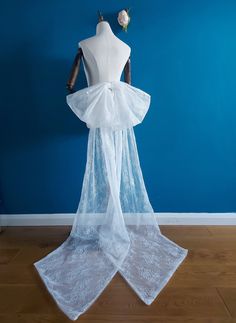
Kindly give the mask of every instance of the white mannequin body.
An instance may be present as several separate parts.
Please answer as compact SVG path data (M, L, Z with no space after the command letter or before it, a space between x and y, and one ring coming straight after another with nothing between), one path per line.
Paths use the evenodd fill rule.
M83 51L83 55L84 67L88 85L89 86L93 85L100 82L111 81L119 81L121 77L122 72L127 61L130 55L131 49L128 45L115 36L110 27L109 23L105 21L102 21L97 24L96 31L96 35L94 36L79 42L79 45Z

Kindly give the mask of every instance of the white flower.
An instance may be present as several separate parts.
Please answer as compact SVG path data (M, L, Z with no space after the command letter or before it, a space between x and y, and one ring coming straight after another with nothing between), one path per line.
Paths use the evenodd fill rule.
M127 30L127 27L130 21L130 17L127 10L121 10L118 15L118 23L122 26L124 30Z

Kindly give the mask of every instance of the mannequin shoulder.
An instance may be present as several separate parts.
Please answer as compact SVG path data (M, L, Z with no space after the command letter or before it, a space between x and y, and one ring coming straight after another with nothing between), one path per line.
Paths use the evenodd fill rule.
M121 46L123 51L127 53L125 54L128 56L130 56L131 52L131 47L127 44L118 38L117 39L118 41L120 46Z
M90 47L93 43L97 41L97 37L95 36L91 36L93 37L90 37L86 39L82 40L78 42L78 46L82 48L85 47Z

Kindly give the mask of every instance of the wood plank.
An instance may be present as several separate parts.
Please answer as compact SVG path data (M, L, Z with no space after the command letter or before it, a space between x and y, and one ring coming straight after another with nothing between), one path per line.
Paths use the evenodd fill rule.
M184 265L181 265L170 282L171 287L236 287L236 265L230 265L223 263L201 264L197 263L193 264L189 264L185 263Z
M231 239L233 236L235 239L236 233L236 226L220 226L214 225L216 226L207 226L206 228L208 229L209 233L215 237L219 237L223 236L223 237Z
M58 309L56 305L53 300L47 292L42 285L38 284L38 286L24 285L0 285L0 295L2 295L0 301L0 314L17 313L37 313L48 314L57 313Z
M171 238L175 239L179 237L181 238L185 238L189 237L191 238L208 237L210 236L210 231L209 233L208 227L204 226L193 226L185 225L183 226L179 225L171 226L164 225L160 225L160 229L163 234L166 235L171 239Z
M3 284L12 284L10 285L19 284L35 284L37 283L36 278L37 272L35 271L35 267L31 264L27 265L9 264L7 265L0 265L0 285Z
M220 249L216 248L212 249L208 248L189 249L188 257L186 258L185 263L188 264L200 264L204 265L213 264L224 264L235 265L236 263L236 249L233 245L230 249Z
M0 245L0 249L12 248L17 247L15 248L34 246L42 247L43 248L48 246L55 247L65 240L69 234L70 230L70 226L60 226L54 227L8 227L3 230L5 231L1 233L0 238L1 243Z
M185 247L186 248L194 249L203 248L208 248L213 250L217 250L230 249L236 250L236 236L233 236L231 239L223 237L216 237L211 236L207 237L200 237L196 238L186 237L179 237L169 238L174 241L178 244Z
M18 253L10 262L10 264L32 264L36 261L42 258L55 249L55 246L53 246L42 248L35 246L31 247L26 247L21 249Z
M14 260L14 256L15 258L16 256L20 251L20 249L0 249L0 264L5 264L9 263L13 258Z
M236 288L219 288L217 289L219 294L222 298L228 310L233 318L236 318Z

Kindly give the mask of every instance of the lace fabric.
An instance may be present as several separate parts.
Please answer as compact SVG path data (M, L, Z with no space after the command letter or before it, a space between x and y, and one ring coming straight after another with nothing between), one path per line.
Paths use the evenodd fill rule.
M149 107L151 97L146 93L128 84L120 82L103 82L81 90L67 96L67 103L80 119L86 123L89 129L86 166L80 199L71 232L66 241L55 250L34 264L39 274L53 298L61 309L71 320L75 320L90 307L102 292L118 271L145 304L151 304L186 256L188 251L167 238L160 231L154 211L149 200L141 170L133 127L142 121Z

